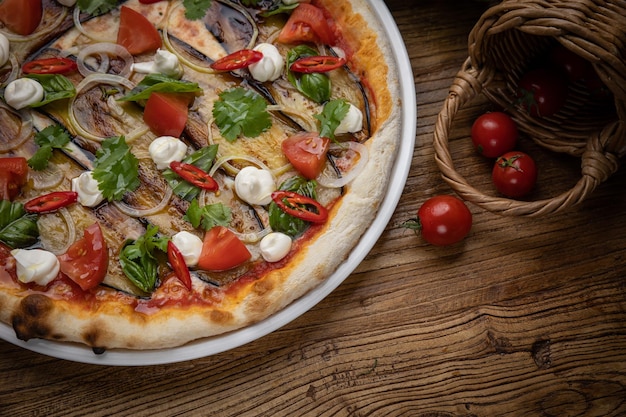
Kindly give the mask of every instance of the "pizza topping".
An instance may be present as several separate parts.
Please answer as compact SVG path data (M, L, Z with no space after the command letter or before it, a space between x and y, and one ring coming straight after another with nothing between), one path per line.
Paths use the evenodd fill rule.
M34 73L39 74L65 74L73 72L77 70L77 65L75 61L71 59L62 57L56 57L52 58L46 58L33 60L25 63L22 67L22 72L26 74Z
M4 34L0 33L0 67L2 67L9 61L10 55L10 44L8 39Z
M292 49L287 54L287 78L294 87L305 96L318 103L323 103L329 100L331 95L331 81L328 75L323 73L294 73L290 68L293 63L302 58L314 56L318 56L318 52L314 49L306 45L299 45Z
M103 281L107 272L109 260L107 245L101 230L99 223L93 223L83 231L83 238L75 242L68 248L67 252L59 256L60 270L85 291L95 287Z
M35 283L42 286L46 285L56 278L60 270L60 264L58 259L53 253L40 249L15 249L10 252L16 261L16 270L18 279L24 283Z
M6 200L0 200L0 241L12 248L24 248L32 245L36 243L39 237L39 231L37 223L37 215L26 212L21 203L13 202Z
M0 200L11 200L19 194L22 185L23 185L27 182L28 172L28 166L25 158L21 157L4 157L0 159Z
M57 2L67 7L71 7L75 5L76 4L76 0L57 0Z
M200 195L201 189L190 183L184 180L177 174L169 168L162 172L162 174L176 195L188 201L191 201ZM211 145L201 148L185 158L181 161L193 165L208 173L212 166L217 153L218 145Z
M28 159L28 165L36 171L43 171L48 165L49 159L51 158L53 149L64 149L70 140L69 134L59 125L50 125L35 134L34 141L39 147L35 154Z
M119 255L119 260L123 271L132 283L144 292L149 293L155 289L157 283L159 263L157 256L159 250L163 253L167 253L167 244L169 238L157 236L158 228L152 225L149 225L144 235L135 240L130 240L125 243Z
M271 194L276 188L276 184L273 176L271 172L267 170L257 168L252 166L248 166L241 169L235 179L235 187L237 195L244 201L252 205L268 205L271 201Z
M10 30L20 35L24 36L32 34L37 28L42 20L43 8L41 0L3 0L0 4L0 21Z
M44 93L43 99L29 104L30 107L40 107L55 101L70 98L76 96L76 90L74 84L66 77L60 74L33 74L35 73L26 75L26 79L31 79L36 81L43 87Z
M267 103L264 98L254 91L240 87L236 87L225 91L219 95L219 100L215 102L212 113L223 137L230 142L235 141L239 136L254 137L258 136L271 127L272 122L269 114L267 111Z
M186 231L182 231L177 233L172 237L172 241L182 255L187 266L192 267L196 267L202 250L203 242L199 237L192 233Z
M272 192L272 199L280 209L289 215L308 222L315 223L324 223L328 216L328 212L326 208L314 199L291 191L285 191L284 190Z
M39 196L27 202L24 206L25 210L32 213L46 213L55 211L59 209L70 205L77 201L78 195L76 192L70 191L57 191Z
M167 245L167 252L168 260L176 277L184 284L187 289L191 290L192 286L191 277L190 272L185 262L185 259L182 254L173 242L170 240Z
M225 271L236 267L244 263L250 259L251 255L244 243L228 228L221 226L216 226L205 233L202 250L198 264L198 267L207 271Z
M308 3L300 3L293 11L278 37L278 42L292 44L302 42L306 42L319 43L332 46L335 42L334 36L328 21L322 9Z
M183 69L177 56L165 49L158 49L154 57L154 61L141 62L132 64L131 70L138 73L159 73L172 78L179 79L183 76Z
M98 181L98 188L102 191L102 195L109 201L120 200L126 192L135 190L140 184L138 176L138 160L132 153L123 136L106 138L96 153L96 158L94 162L93 178Z
M349 104L349 108L347 114L342 118L340 123L338 127L336 128L335 133L336 134L354 133L362 130L363 124L363 115L360 109L353 105L354 104Z
M326 161L326 156L330 143L330 139L326 137L322 137L314 132L300 132L282 141L281 149L294 168L307 179L314 179L320 174Z
M143 117L144 122L149 126L152 132L159 136L180 136L184 130L188 117L188 97L184 95L180 95L176 93L171 93L153 92L147 100L145 107Z
M211 68L217 71L231 71L248 67L252 64L258 62L263 58L263 54L257 50L246 49L242 49L225 56L217 60L210 65Z
M72 179L71 184L72 191L77 192L77 199L80 204L87 207L94 207L101 203L105 198L99 188L98 181L94 179L92 171L86 171L79 175L79 176Z
M182 93L178 96L182 99L186 99L186 105L190 105L196 95L202 95L202 90L197 83L172 78L163 74L156 74L152 73L146 75L130 92L119 100L122 101L138 101L147 100L154 92L163 93Z
M185 157L188 148L186 144L177 138L170 136L162 136L153 140L149 146L149 154L159 170L165 169L174 161L180 161Z
M328 72L341 67L346 63L345 59L343 58L332 56L312 56L310 57L299 58L290 65L290 70L295 72L308 73L313 73L317 72L321 73Z
M290 251L292 246L292 238L284 233L276 232L272 232L262 238L260 245L260 251L263 259L269 262L277 262L284 258Z
M140 13L126 6L121 6L120 11L120 20L119 29L116 42L126 48L131 55L136 55L148 52L154 52L162 46L162 40L157 30L151 22L144 16Z
M202 227L205 230L209 230L216 226L228 226L232 219L232 212L230 208L221 203L208 204L200 206L197 199L191 200L191 202L185 214L184 219L190 222L194 228L198 228Z
M331 155L333 160L332 169L328 168L321 173L316 179L319 184L328 188L340 188L345 186L351 182L360 175L363 171L369 158L369 153L368 148L363 144L358 142L350 141L348 142L332 144L328 150Z
M7 104L17 110L19 110L36 103L40 103L44 98L44 88L40 83L33 79L27 78L19 78L9 83L6 87L4 93L4 98Z
M170 162L170 169L178 175L184 180L193 185L202 189L212 191L217 191L219 187L218 183L206 172L192 164L176 161Z
M284 65L284 59L274 44L266 43L260 43L253 48L253 49L262 53L262 59L247 68L254 79L260 82L274 81L281 76Z

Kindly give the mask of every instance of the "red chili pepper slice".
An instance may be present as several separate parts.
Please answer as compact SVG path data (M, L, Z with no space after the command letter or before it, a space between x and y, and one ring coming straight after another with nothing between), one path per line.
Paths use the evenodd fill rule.
M294 72L305 73L319 73L328 72L338 68L344 65L346 61L344 58L332 56L312 56L300 58L293 62L290 67L290 70Z
M217 60L210 65L211 68L218 71L230 71L247 67L248 66L259 61L263 58L262 52L249 49L242 49Z
M21 70L26 74L64 74L76 71L77 69L77 65L75 61L68 58L57 57L53 58L48 58L38 59L24 63Z
M77 201L78 197L78 193L71 191L56 191L35 198L29 201L24 205L24 209L29 212L36 213L42 213L51 212L70 205Z
M325 207L315 200L306 196L290 191L276 191L271 194L272 199L278 206L281 210L290 215L299 219L313 223L323 223L327 220L328 212Z
M184 180L200 188L211 191L217 191L219 187L218 183L207 173L194 165L187 163L174 161L170 163L170 168Z
M192 289L191 277L189 269L186 264L184 257L180 251L170 239L167 245L167 252L168 260L177 278L190 290Z

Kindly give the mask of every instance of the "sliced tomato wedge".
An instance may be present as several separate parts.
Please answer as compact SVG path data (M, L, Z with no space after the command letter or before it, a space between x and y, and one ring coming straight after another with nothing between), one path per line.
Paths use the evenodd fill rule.
M290 67L290 70L294 72L305 73L322 73L334 70L344 65L346 61L344 58L332 56L312 56L300 58L293 62Z
M232 71L238 69L244 68L252 64L260 61L263 57L262 52L249 49L243 49L220 58L209 66L216 71Z
M218 183L206 172L192 164L182 162L172 161L170 164L170 168L183 179L193 185L206 190L215 191L219 189Z
M294 192L281 190L273 192L271 196L273 201L278 205L278 207L286 213L292 216L308 222L320 224L325 222L328 217L328 212L326 208L314 199L308 197Z
M170 239L167 246L167 252L168 260L176 277L184 284L187 289L191 290L192 286L190 272L185 262L184 257L180 251Z
M251 255L244 243L228 228L221 226L215 226L206 232L203 243L203 246L197 267L207 271L224 271L240 265L250 259Z
M291 44L305 42L320 43L333 46L335 42L335 37L331 27L335 24L329 24L329 20L321 9L311 4L305 3L300 3L293 11L279 35L277 40L282 43Z
M31 34L36 30L40 23L42 18L43 12L42 0L3 0L0 4L0 20L8 29L17 34L24 36Z
M170 136L179 137L182 133L187 122L188 116L188 106L190 101L189 94L153 92L148 99L144 109L143 120L157 136Z
M77 65L75 61L71 59L62 57L55 57L51 58L47 58L39 59L27 62L22 66L23 73L28 74L34 73L35 74L65 74L73 72L77 70Z
M126 48L130 54L135 55L148 52L153 52L162 46L162 39L154 25L142 14L126 6L122 6L120 10L120 24L117 37L117 43Z
M28 168L27 160L22 157L5 157L0 159L0 200L11 200L20 193L21 186L25 184L27 180Z
M99 224L95 223L85 229L83 238L77 241L71 245L66 253L58 256L61 271L85 291L95 287L103 281L106 275L108 266L108 249Z
M71 191L56 191L35 198L27 202L24 206L24 210L34 213L48 213L70 205L76 202L78 198L78 193Z
M326 159L326 155L330 145L330 139L325 137L320 137L317 133L311 132L300 132L284 140L281 145L282 151L290 162L298 172L308 179L314 179L320 174L324 166Z

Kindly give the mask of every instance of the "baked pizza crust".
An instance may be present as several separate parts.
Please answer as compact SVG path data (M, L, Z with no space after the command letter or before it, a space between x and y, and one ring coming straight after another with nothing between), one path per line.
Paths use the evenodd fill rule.
M279 311L313 289L330 276L347 257L374 219L386 192L399 145L401 123L399 77L392 52L392 46L383 35L384 31L367 2L359 0L342 1L325 0L315 2L330 11L343 31L342 35L354 49L354 60L375 96L374 135L365 143L369 150L369 158L363 173L345 188L345 195L331 208L329 220L313 238L305 242L293 258L283 268L272 270L260 279L240 286L234 297L228 296L212 307L196 304L180 307L168 305L147 314L137 312L131 304L119 302L115 297L99 303L97 309L74 304L69 300L51 298L43 294L33 294L23 297L16 288L0 291L0 321L12 324L19 339L41 338L67 342L76 342L100 349L159 349L179 346L197 339L210 337L244 327L262 320Z

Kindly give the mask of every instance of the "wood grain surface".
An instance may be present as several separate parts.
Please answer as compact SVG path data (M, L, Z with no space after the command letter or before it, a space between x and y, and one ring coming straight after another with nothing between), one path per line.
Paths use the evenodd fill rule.
M405 416L430 417L509 416L626 416L626 175L623 169L596 190L593 197L566 213L538 219L501 217L470 205L475 220L469 236L460 244L444 248L430 246L402 225L429 196L452 192L440 177L434 159L432 144L433 125L452 81L467 55L467 35L486 6L483 2L442 0L416 1L387 0L410 54L417 92L417 136L410 176L396 211L381 238L360 266L339 288L310 311L274 333L236 349L202 359L166 365L139 367L109 367L83 364L46 357L0 340L0 416ZM475 156L467 142L472 120L490 105L480 100L459 113L450 143L459 169L476 186L490 190L489 163ZM541 173L535 198L551 196L572 186L580 175L579 160L542 151L526 140L519 146L537 157Z

